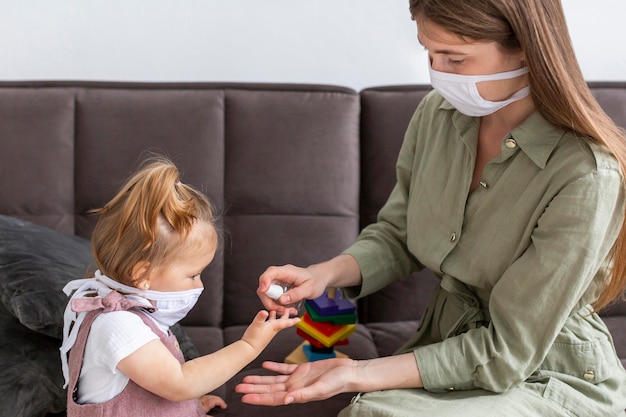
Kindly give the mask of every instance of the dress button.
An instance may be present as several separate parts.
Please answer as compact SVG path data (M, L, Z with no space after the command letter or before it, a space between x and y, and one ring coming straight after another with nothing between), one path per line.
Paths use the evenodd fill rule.
M486 189L490 187L489 186L487 182L483 180L482 179L479 183L482 187Z
M506 138L505 145L506 147L511 149L516 147L517 145L515 139L509 138L507 140Z
M594 380L595 376L595 374L593 371L589 370L585 372L583 376L585 380L590 381Z
M456 234L457 233L453 232L450 237L450 242L455 242L456 240Z

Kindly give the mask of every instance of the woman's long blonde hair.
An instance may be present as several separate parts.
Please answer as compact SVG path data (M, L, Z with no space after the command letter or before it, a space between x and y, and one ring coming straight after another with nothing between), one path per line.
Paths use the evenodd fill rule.
M92 252L97 266L103 274L127 285L136 286L141 277L132 281L132 268L140 262L149 262L149 267L142 277L155 267L161 265L166 265L183 251L215 245L217 236L213 209L207 198L200 192L188 185L180 183L179 171L175 165L164 157L150 159L130 178L113 199L103 207L91 211L101 216L93 232L91 243ZM207 227L194 227L197 223Z
M532 97L536 107L545 119L557 126L604 145L611 151L621 166L622 173L626 177L626 136L623 129L619 128L602 109L592 94L581 72L570 38L560 0L410 0L410 11L413 18L422 17L457 35L479 41L494 41L507 50L520 50L524 51L529 71L529 80ZM623 296L626 289L626 218L612 250L613 265L610 280L594 306L597 311Z

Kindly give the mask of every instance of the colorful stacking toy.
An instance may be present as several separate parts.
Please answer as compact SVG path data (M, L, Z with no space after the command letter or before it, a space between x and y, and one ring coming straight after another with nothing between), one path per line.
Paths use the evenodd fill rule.
M285 359L287 363L300 363L306 361L310 362L344 355L335 351L334 347L348 344L348 338L356 329L356 307L350 300L343 298L341 292L331 288L318 298L304 302L306 310L297 326L297 334L302 337L305 341Z

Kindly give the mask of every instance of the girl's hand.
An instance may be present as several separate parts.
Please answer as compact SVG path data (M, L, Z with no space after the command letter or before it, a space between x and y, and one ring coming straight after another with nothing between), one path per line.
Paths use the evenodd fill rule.
M279 331L293 326L299 322L300 318L289 318L289 311L285 311L279 319L277 316L277 311L268 312L264 310L260 310L256 315L251 324L249 325L241 339L252 347L255 351L260 353L269 343Z
M354 391L351 381L355 381L357 369L355 360L344 358L337 358L304 363L296 365L272 362L263 362L263 368L282 374L273 376L246 376L241 384L236 385L235 392L243 393L242 402L255 405L284 405L292 403L301 403L326 399L341 393Z
M216 407L220 407L222 409L226 409L227 405L225 401L220 397L213 395L203 395L199 400L202 407L205 413L208 413L212 409Z

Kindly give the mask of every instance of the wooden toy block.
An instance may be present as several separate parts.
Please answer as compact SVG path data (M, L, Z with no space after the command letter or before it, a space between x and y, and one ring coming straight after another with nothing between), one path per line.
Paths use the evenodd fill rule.
M356 306L349 300L342 297L341 292L337 292L336 289L329 289L321 296L315 299L309 300L304 305L309 305L321 316L335 315L342 314L351 313L356 310Z
M313 307L307 303L305 303L306 312L307 311L311 317L313 321L318 322L331 322L336 325L348 324L352 324L356 323L357 319L355 311L343 314L325 315L319 315Z
M314 321L310 315L306 312L305 312L300 321L296 326L296 327L306 331L307 327L315 330L319 333L327 337L331 336L350 325L335 325L330 322L318 322ZM300 326L301 324L305 324L305 326Z
M302 330L298 328L296 328L296 334L298 335L310 344L317 347L324 347L324 345L322 344L313 337L309 335L305 332Z
M337 356L334 350L330 352L322 352L313 350L311 345L304 345L302 348L305 356L309 362L313 362L319 360L334 358Z
M334 299L337 305L337 314L345 314L352 313L356 311L356 307L354 303L347 299L341 297L341 298Z
M307 312L302 317L300 322L295 326L300 329L324 345L328 347L332 346L340 340L347 338L356 330L356 324L351 324L339 326L336 326L331 323L317 322L313 322Z
M329 354L334 352L334 347L316 347L313 345L309 344L305 350L308 350L312 352L324 354Z
M310 306L320 315L333 315L338 313L338 307L335 300L327 298L327 292L321 296L317 298L311 300L307 300L305 304Z
M300 364L308 362L305 354L302 348L309 343L305 342L307 341L303 342L297 347L285 358L284 362L290 364ZM335 349L335 354L337 358L346 358L348 357L345 353L340 352Z
M296 328L296 333L310 344L315 347L320 348L327 348L324 345L308 334L300 329ZM338 341L332 346L340 346L349 344L349 339L346 338Z

